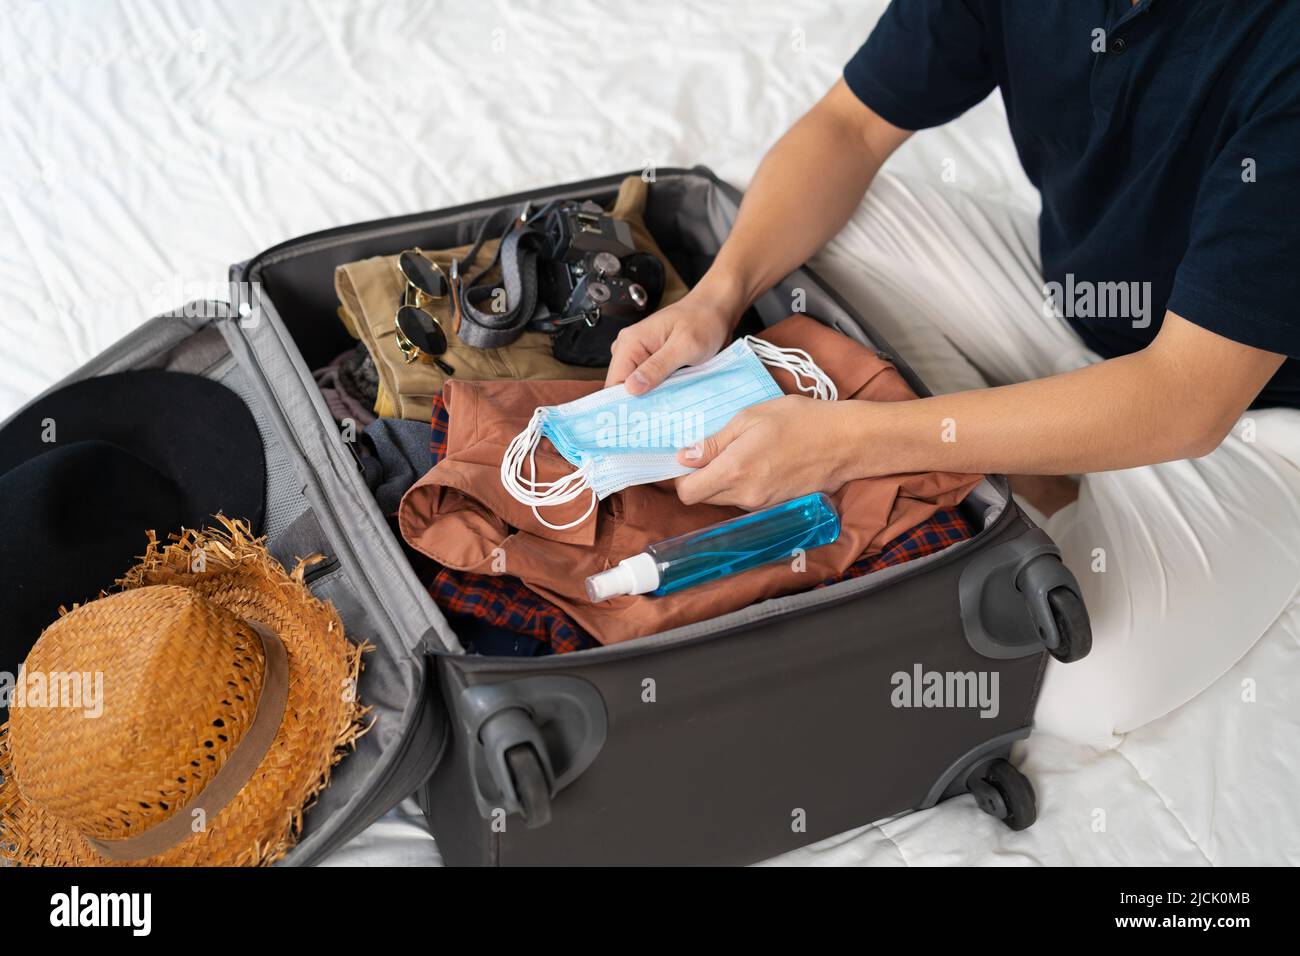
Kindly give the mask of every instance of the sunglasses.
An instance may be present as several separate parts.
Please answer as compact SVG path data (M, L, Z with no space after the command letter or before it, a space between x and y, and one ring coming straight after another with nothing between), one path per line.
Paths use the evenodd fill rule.
M440 357L448 350L448 341L441 324L425 307L430 301L447 298L450 290L450 283L440 267L425 257L421 250L417 248L402 252L397 258L397 268L404 281L402 300L395 317L397 344L407 364L422 361L433 363L448 376L454 375L454 368Z

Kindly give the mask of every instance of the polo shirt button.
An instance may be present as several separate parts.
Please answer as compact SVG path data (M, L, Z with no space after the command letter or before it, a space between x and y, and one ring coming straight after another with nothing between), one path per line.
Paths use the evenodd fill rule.
M1127 48L1127 41L1122 37L1118 37L1113 40L1110 45L1110 52L1117 54L1122 54Z

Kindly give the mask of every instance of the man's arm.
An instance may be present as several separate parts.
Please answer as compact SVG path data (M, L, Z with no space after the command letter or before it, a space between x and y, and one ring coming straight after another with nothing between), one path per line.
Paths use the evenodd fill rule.
M843 228L861 201L879 168L912 133L893 126L864 105L841 80L768 151L758 168L742 202L732 231L702 283L711 283L731 296L728 304L736 319L764 292L809 259Z
M854 478L929 470L1037 475L1104 471L1205 455L1217 447L1284 360L1281 355L1242 345L1167 313L1156 340L1139 352L1040 380L897 403L847 402L825 403L793 395L746 409L692 454L690 448L678 457L698 470L677 480L678 493L685 503L708 502L758 508L814 491L833 491Z
M1177 459L1201 457L1215 450L1284 360L1282 356L1243 345L1206 330L1173 313L1166 313L1160 333L1150 345L1139 351L1062 374L1001 387L903 403L895 415L877 415L872 423L873 443L887 447L895 463L890 470L906 471L936 468L959 471L1034 474L1066 474L1121 469ZM952 421L954 442L940 440L944 420Z
M685 298L623 331L616 342L606 384L624 382L633 394L646 391L681 366L706 360L725 344L742 314L758 296L807 260L842 228L859 204L881 164L912 134L887 123L858 99L841 80L766 153L741 204L735 224L710 269Z

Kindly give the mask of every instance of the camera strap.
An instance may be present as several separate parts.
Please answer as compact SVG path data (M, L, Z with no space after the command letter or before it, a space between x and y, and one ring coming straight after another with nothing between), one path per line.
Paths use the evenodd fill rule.
M530 217L527 204L519 214L513 213L491 262L460 283L459 300L460 323L456 335L466 344L479 349L502 348L514 342L535 320L550 317L544 306L539 309L547 316L539 316L538 285L538 257L545 240L544 233L533 224L542 220L553 203ZM471 249L456 265L456 271L460 272L460 264L472 262L481 248L493 219L484 222ZM501 283L490 287L479 284L484 277L499 261L501 274Z

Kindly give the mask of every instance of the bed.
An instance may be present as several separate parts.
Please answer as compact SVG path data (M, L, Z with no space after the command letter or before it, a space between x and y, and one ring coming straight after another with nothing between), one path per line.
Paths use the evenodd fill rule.
M765 148L828 87L884 6L883 0L798 0L661 4L580 0L559 6L534 0L463 3L314 0L295 4L247 0L198 5L172 0L124 0L92 4L69 1L12 6L0 38L0 213L0 277L9 293L0 320L6 358L0 365L0 419L150 316L190 299L225 296L226 266L286 238L342 223L393 216L618 170L703 163L743 188ZM1038 790L1039 821L1032 829L1014 834L978 810L970 796L869 826L767 862L772 865L1129 864L1211 865L1300 864L1300 605L1293 604L1226 674L1178 708L1101 749L1038 733L1016 755ZM1020 170L996 94L950 126L915 137L889 162L892 175L925 175L949 159L961 164L961 189L1032 210L1038 198ZM433 865L440 856L410 799L327 861L339 865Z

